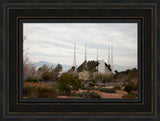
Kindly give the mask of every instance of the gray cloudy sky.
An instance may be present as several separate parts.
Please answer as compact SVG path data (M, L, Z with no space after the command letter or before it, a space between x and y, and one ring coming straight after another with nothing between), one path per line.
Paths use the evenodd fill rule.
M76 43L76 53L77 65L80 65L84 60L84 47L86 42L87 48L87 60L96 60L96 53L98 47L99 56L99 60L102 59L107 62L108 52L108 43L113 43L113 63L124 66L130 66L137 67L137 23L24 23L23 25L24 31L23 35L25 36L24 45L24 50L27 50L29 52L28 56L33 63L40 61L45 61L53 63L59 63L63 64L72 65L73 61L74 43Z

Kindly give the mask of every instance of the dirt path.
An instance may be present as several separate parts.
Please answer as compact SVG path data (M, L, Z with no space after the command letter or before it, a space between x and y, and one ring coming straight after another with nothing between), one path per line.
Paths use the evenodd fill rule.
M57 96L57 98L71 98L68 96Z
M117 99L122 98L123 95L128 93L124 91L117 91L117 93L108 93L102 92L98 90L91 90L91 91L96 93L100 95L102 99L103 98L105 98L109 99L107 98L112 99Z
M123 94L124 95L128 93L124 91L115 91L118 93L108 93L102 92L98 90L91 90L89 91L94 92L101 96L101 98L105 98L114 99L118 99L122 98ZM82 89L78 90L78 92L84 92L88 90L80 90Z

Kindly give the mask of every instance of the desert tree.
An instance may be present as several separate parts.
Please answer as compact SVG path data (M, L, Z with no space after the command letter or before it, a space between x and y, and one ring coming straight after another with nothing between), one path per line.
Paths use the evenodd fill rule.
M32 78L37 78L36 66L31 62L28 56L28 51L24 50L23 53L23 79Z
M52 66L49 66L45 64L43 66L38 69L38 72L40 76L41 80L46 81L52 81L52 82L57 80L61 71L62 71L62 66L60 64L56 64L58 65L54 68L53 64Z
M79 79L83 80L83 81L84 87L90 79L91 77L91 75L89 71L83 71L79 73Z
M109 83L113 81L114 75L110 74L110 75L103 74L102 77L103 75L103 81L102 81L105 87L106 83Z
M23 50L23 79L32 78L37 78L36 66L34 65L33 64L30 60L28 54L29 56L29 48L27 48ZM26 34L25 36L24 34L23 41L25 41L27 37L26 38Z

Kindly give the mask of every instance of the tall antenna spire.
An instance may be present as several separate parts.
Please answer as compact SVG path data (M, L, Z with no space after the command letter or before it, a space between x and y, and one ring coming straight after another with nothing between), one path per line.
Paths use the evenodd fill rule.
M111 64L112 72L114 72L113 59L113 44L111 42Z
M83 70L85 70L86 71L88 67L87 66L87 53L86 46L86 42L85 44L85 57Z
M97 49L97 62L98 60L98 47Z
M76 70L76 43L74 43L74 56L73 65L75 68Z
M97 64L98 62L98 47L97 49ZM98 64L96 67L97 73L98 71Z
M86 50L87 52L86 47L86 42L85 44L85 61L87 61L87 53Z
M108 45L108 64L110 64L110 42Z

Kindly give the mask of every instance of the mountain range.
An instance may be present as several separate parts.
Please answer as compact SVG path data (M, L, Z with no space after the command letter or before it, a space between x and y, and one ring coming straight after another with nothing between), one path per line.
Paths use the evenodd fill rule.
M51 66L56 67L58 63L52 63L44 61L39 61L39 62L32 64L36 66L36 70L37 69L44 65L45 64L49 66ZM63 71L65 71L69 70L72 66L63 64L61 64L63 68Z
M58 63L52 63L44 61L39 61L39 62L32 64L36 66L36 70L37 69L44 65L45 64L49 66L51 66L55 67ZM115 64L114 67L114 69L120 71L118 72L122 71L126 71L124 70L135 68L131 66L124 66ZM70 65L61 64L63 68L63 70L64 72L70 69L71 69L72 66Z

